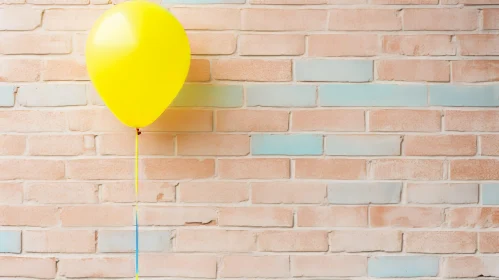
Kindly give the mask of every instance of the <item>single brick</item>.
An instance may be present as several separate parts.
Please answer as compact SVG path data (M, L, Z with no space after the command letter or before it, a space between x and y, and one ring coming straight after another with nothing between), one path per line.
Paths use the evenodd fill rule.
M499 180L499 172L496 171L499 170L499 159L462 159L458 160L452 160L450 163L450 178L453 180Z
M404 135L404 155L413 156L455 156L463 155L474 156L477 152L477 141L475 135Z
M481 185L481 198L482 204L487 205L499 205L499 184L493 183L486 183Z
M239 55L272 55L276 56L281 55L303 55L305 51L305 36L297 34L248 34L244 35L241 35L239 41Z
M368 265L368 274L370 277L383 278L412 277L434 277L438 275L439 269L439 257L431 256L380 256L376 257L370 257Z
M460 61L452 61L452 78L454 82L488 82L499 81L499 60L464 60Z
M17 87L13 86L7 85L9 86L0 86L0 107L13 107L15 102L15 96L14 98L16 88Z
M216 112L216 131L231 132L279 132L288 130L289 112L280 110L220 110ZM247 95L249 90L247 89Z
M329 109L327 110L319 109L313 110L305 110L293 111L291 114L292 118L291 129L293 131L365 131L364 111L357 109Z
M21 231L19 230L13 231L15 230L11 230L7 231L4 230L0 231L0 253L21 253ZM1 273L0 271L0 275L2 275Z
M0 179L7 180L25 179L26 180L59 180L64 178L65 169L63 161L57 160L31 159L1 159L0 162Z
M94 253L95 251L96 236L95 231L91 230L37 230L39 231L32 230L28 230L23 232L23 250L27 252L42 253Z
M460 46L460 51L461 55L471 56L476 55L499 55L499 36L495 34L464 34L462 35L457 35L457 40Z
M177 155L186 155L207 156L211 155L220 156L244 156L249 154L250 150L250 135L228 134L181 134L176 136L177 146Z
M338 230L330 232L329 237L330 251L335 252L373 252L377 251L390 252L400 252L402 249L402 234L400 231L388 230Z
M56 226L59 222L59 212L57 208L53 206L39 206L27 205L23 206L19 205L14 206L10 205L6 205L4 206L0 205L0 226L21 226L44 227L51 227Z
M96 137L97 146L99 151L98 151L100 155L107 155L130 156L134 155L135 149L135 133L129 130L128 133L123 133L101 134ZM175 136L170 134L156 133L151 134L145 133L140 135L139 144L139 149L140 155L155 155L172 156L175 152Z
M231 208L228 207L219 209L219 220L218 222L219 226L257 227L293 227L293 211L291 208L271 207L235 207Z
M407 188L407 203L430 204L461 204L478 203L478 184L449 184L427 183L408 183Z
M319 204L324 202L326 197L326 185L321 183L307 183L285 182L256 182L251 183L252 203L257 204L261 203L266 204L293 204L297 203L310 204Z
M373 179L390 180L443 180L444 174L444 164L443 160L429 159L376 159L371 161L371 175Z
M328 186L328 201L332 204L386 204L399 203L402 189L402 183L390 182L381 182L377 183L330 183Z
M256 155L323 155L323 135L301 134L289 135L275 134L273 135L259 134L251 136L251 154Z
M57 265L59 275L68 278L90 278L98 275L98 277L115 278L119 278L132 277L134 274L134 263L132 258L128 257L91 257L83 258L68 258L60 259Z
M162 4L243 4L247 1L245 0L161 0Z
M180 226L189 225L216 225L217 215L216 209L205 207L184 207L180 206L176 207L159 207L150 206L148 207L142 207L139 213L139 219L140 223L146 226L167 226L182 225Z
M98 238L97 251L101 253L127 253L135 251L135 231L117 230L100 230L98 233ZM170 231L158 230L151 231L145 230L141 230L139 233L139 250L142 252L166 252L171 251L171 243L172 235Z
M3 156L12 155L22 155L25 153L26 147L26 136L18 135L0 135L0 155L5 155Z
M246 92L247 106L278 107L316 107L316 86L308 85L294 85L262 84L260 85L247 85Z
M30 202L46 204L64 204L75 203L73 204L95 203L99 203L98 191L98 187L95 183L66 182L62 183L54 182L40 182L34 183L27 183L25 187L25 200Z
M499 106L499 86L490 85L482 86L466 86L444 85L429 85L429 99L430 105L443 106L457 106L470 107L474 106L479 107L494 107Z
M223 230L215 229L217 230L205 229L180 229L176 231L175 251L180 252L251 252L256 250L256 234L250 231L234 230Z
M59 155L63 156L80 155L86 154L90 155L95 154L94 136L92 135L87 136L81 135L35 135L33 136L29 136L27 140L28 146L28 155L52 156ZM86 143L88 141L92 142L90 144Z
M298 81L320 81L343 82L367 82L373 80L373 61L369 60L336 60L314 59L308 59L306 60L299 60L295 61L295 79Z
M382 46L383 52L389 54L413 56L431 56L454 55L456 54L456 47L452 39L451 35L436 35L433 34L429 35L386 35L382 37Z
M208 178L213 177L215 173L215 161L212 159L178 158L149 158L142 161L144 176L148 179L164 179L166 180L188 178L195 179Z
M372 206L369 213L370 217L370 223L371 227L395 227L418 228L425 228L438 227L442 225L444 218L444 209L435 207L418 207L396 206Z
M227 256L223 256L221 267L220 276L223 278L271 278L290 277L290 263L289 256L255 256L233 255L229 255Z
M481 131L494 132L499 131L499 111L495 110L479 111L449 110L446 110L444 119L445 125L445 129L448 131Z
M488 30L495 29L499 29L499 9L483 9L483 29Z
M424 85L406 85L384 84L327 84L319 86L319 105L324 106L340 106L344 107L348 106L391 107L420 107L427 106L427 87Z
M22 277L42 279L54 279L56 276L56 258L26 257L0 256L0 267L2 268L0 271L0 277L7 277L13 279L18 277Z
M71 52L71 34L41 34L19 33L7 34L9 33L0 35L0 53L7 54L67 54Z
M81 159L71 160L66 162L66 177L72 179L133 179L133 159L117 158L88 158L86 159Z
M311 207L299 207L297 213L297 226L300 227L366 227L368 222L367 206L339 206L315 207L309 206Z
M220 178L229 179L286 179L290 178L290 160L283 158L241 158L237 159L218 159L218 174Z
M308 36L308 56L324 57L357 56L367 57L376 55L378 51L378 36L375 34L359 34L361 35L353 34L313 34Z
M369 125L370 131L388 132L397 131L430 132L436 132L441 130L441 112L437 110L418 110L396 109L381 109L377 110L369 111Z
M497 232L480 232L479 235L479 251L482 253L499 253L499 233Z
M366 161L363 159L321 159L312 158L308 159L295 159L295 178L304 179L324 179L347 180L358 180L366 178Z
M376 66L378 75L378 80L397 81L416 81L439 82L448 82L450 78L450 67L448 61L434 60L381 60L376 62Z
M305 5L326 4L327 4L328 0L250 0L250 4L255 5ZM335 0L330 0L333 1Z
M129 226L133 225L133 211L132 206L123 206L107 204L108 205L102 204L103 205L81 206L64 206L61 210L61 227L99 227L101 226L106 227Z
M141 181L139 187L140 189L138 197L138 201L143 202L170 202L175 201L175 184L171 183L150 181ZM119 182L105 182L100 186L101 198L100 196L101 202L117 202L121 203L126 202L135 202L136 198L135 191L134 182L128 181L121 181Z
M475 30L478 26L478 9L446 8L429 8L427 9L404 9L404 30L419 30L428 31L451 30Z
M39 81L42 70L42 61L37 59L13 58L15 59L3 59L1 62L2 66L0 69L0 81L5 82L35 82Z
M242 9L242 30L263 31L305 31L326 30L327 10L312 9L308 10L304 9Z
M330 10L329 17L329 30L369 30L367 31L375 30L386 31L401 30L402 26L398 11L394 9L336 9Z
M285 231L265 231L258 234L258 250L266 252L326 252L328 249L328 235L326 231L294 231L289 230Z
M241 182L221 182L181 182L178 186L179 194L178 201L186 203L235 203L248 201L249 197L249 188L247 183Z
M4 31L6 30L10 31L14 30L19 31L25 31L33 30L41 25L42 15L43 9L34 9L28 6L15 6L17 5L7 6L9 5L0 7L0 31Z
M397 135L331 135L326 135L326 146L325 153L328 155L343 155L347 156L352 155L356 156L359 155L375 156L380 155L400 155L400 150L402 137Z
M193 32L187 34L189 39L190 47L192 54L199 55L214 55L223 54L228 55L233 54L236 50L237 39L235 34L229 33L207 32Z
M484 155L490 155L494 156L495 155L499 155L499 135L482 135L480 136L481 148L481 154Z
M0 204L22 204L23 200L23 184L19 183L0 183ZM325 193L325 188L324 191Z
M240 29L241 13L239 9L227 8L190 7L171 7L169 10L180 22L186 30L229 30L233 29L237 30Z
M499 221L497 218L499 215L499 207L462 207L460 208L449 209L447 215L447 223L449 227L454 228L499 228Z
M93 24L105 11L104 9L62 9L48 9L44 11L43 18L43 25L44 29L52 31L83 31L90 30Z
M443 272L441 276L451 278L470 278L493 277L499 277L499 258L496 256L455 256L453 257L447 257L443 264Z
M300 256L291 256L291 274L295 277L348 277L365 276L367 271L367 256L350 256L346 255L342 256L333 256L325 255L321 256L304 255Z
M404 241L406 251L412 253L475 253L477 246L477 234L473 232L456 232L442 231L434 232L419 231L415 232L407 232L404 234L405 242Z
M46 81L88 81L89 79L85 63L80 57L75 59L52 59L45 61L43 69L43 79Z
M277 82L292 81L292 64L291 60L283 59L276 60L276 59L269 60L257 59L219 59L212 62L212 74L214 79L219 80L246 81Z
M145 254L140 259L139 263L140 271L140 275L146 277L171 277L179 279L180 278L216 278L217 272L217 255L181 254ZM129 265L133 270L133 263Z

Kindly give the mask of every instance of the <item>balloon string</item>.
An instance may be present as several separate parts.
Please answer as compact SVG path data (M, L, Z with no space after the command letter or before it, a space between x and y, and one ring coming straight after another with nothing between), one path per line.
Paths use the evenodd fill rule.
M138 175L139 155L139 136L141 133L137 127L136 131L135 140L135 275L136 280L140 279L139 278L139 235L138 214L138 179L139 173Z

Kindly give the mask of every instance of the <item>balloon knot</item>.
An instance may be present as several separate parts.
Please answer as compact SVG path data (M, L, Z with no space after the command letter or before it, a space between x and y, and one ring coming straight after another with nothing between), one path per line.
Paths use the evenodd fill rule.
M140 132L139 128L136 128L136 131L137 135L141 135L141 130Z

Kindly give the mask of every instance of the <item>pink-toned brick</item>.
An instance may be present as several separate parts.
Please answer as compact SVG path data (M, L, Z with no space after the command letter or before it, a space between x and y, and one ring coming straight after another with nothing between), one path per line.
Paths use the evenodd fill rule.
M327 11L316 9L312 10L300 9L244 9L242 12L242 30L267 31L305 31L324 30L326 29Z
M445 125L445 130L450 131L488 131L492 132L499 131L499 112L496 110L489 110L485 111L475 110L471 111L459 110L449 110L445 111L445 115L444 119Z
M148 179L180 179L185 178L196 179L213 177L215 173L215 161L212 159L203 159L171 158L150 158L142 160L142 165L144 176Z
M269 231L261 232L258 236L258 247L259 251L274 252L324 252L328 250L328 241L327 239L328 235L326 231Z
M82 81L89 80L85 63L80 57L79 59L52 59L45 61L43 69L43 79L46 81L68 81L66 80L75 81Z
M458 228L495 228L499 227L499 207L464 207L458 208L449 209L447 213L447 223L449 227Z
M14 111L0 111L0 131L3 132L59 132L64 130L66 126L66 121L64 112L50 111Z
M378 52L378 36L374 34L316 34L308 36L308 55L311 56L326 57L330 56L334 57L339 56L375 56Z
M138 198L140 202L170 202L175 201L175 185L171 183L148 181L139 181L139 194ZM106 182L101 185L101 202L135 202L135 191L134 182L120 181L122 182Z
M99 200L98 195L98 185L91 183L65 182L40 182L36 183L27 183L25 190L25 200L36 203L51 204L68 204L73 203L77 204L84 203L98 203Z
M470 56L477 55L499 55L499 36L494 34L468 34L466 35L457 35L457 41L459 42L461 55L466 55Z
M418 56L429 56L452 55L456 55L456 48L450 35L386 35L382 37L382 47L384 53L397 55Z
M237 207L229 208L228 207L219 209L219 220L218 222L219 226L255 227L293 227L293 209L289 208L273 207Z
M372 252L376 251L391 252L400 252L402 249L402 234L400 231L390 230L341 230L336 231L332 231L329 235L330 252Z
M64 258L59 260L58 265L58 271L60 275L69 278L89 278L102 277L111 278L132 277L134 274L134 263L132 257L108 257L102 258L98 257L86 258L73 258Z
M98 158L84 159L68 160L66 163L66 177L72 179L133 179L133 159L117 158L106 159Z
M7 180L23 179L30 180L58 180L64 178L65 171L64 162L57 160L29 159L0 159L0 175L0 179Z
M444 209L437 207L420 207L398 206L372 206L369 213L370 219L370 225L373 227L394 227L417 228L427 228L438 227L442 225L444 217Z
M7 226L25 226L42 227L57 226L59 219L59 215L57 207L47 206L22 206L0 206L0 225Z
M23 187L21 183L0 183L0 204L21 204L23 201Z
M287 131L288 129L289 113L285 111L271 110L221 110L216 112L216 131L233 132L274 132Z
M50 279L54 279L56 276L56 258L32 257L0 256L0 267L2 268L0 271L0 277L8 277L12 278L23 277L33 278Z
M205 82L209 81L211 76L210 73L210 61L206 59L192 59L191 62L188 74L186 80L186 82Z
M249 34L245 35L241 35L239 41L239 55L265 55L269 56L271 55L275 56L284 55L302 55L305 51L305 36L296 34Z
M250 138L248 135L226 134L181 134L177 136L177 155L198 156L207 156L211 155L218 156L244 156L249 154L250 146Z
M496 256L455 256L446 258L443 264L443 271L442 276L450 278L471 278L488 277L490 276L495 277L499 277L499 258Z
M364 111L362 110L341 109L325 110L320 110L317 109L313 110L308 110L292 111L292 121L291 130L294 131L364 131Z
M404 30L421 30L425 31L448 30L475 30L478 25L478 10L474 9L444 8L433 9L433 8L426 9L404 9Z
M483 29L487 30L494 29L499 29L499 9L483 9Z
M272 182L254 182L256 183L251 183L252 203L257 204L277 204L286 203L293 204L297 203L314 204L319 204L324 202L326 198L326 185L322 183Z
M326 0L250 0L250 3L256 5L307 5L322 4L326 4L329 2Z
M73 53L77 54L78 55L84 55L85 53L85 47L88 34L84 33L75 33L73 36L73 44L72 49Z
M42 14L43 10L41 9L37 9L27 6L20 6L15 5L11 6L3 6L0 10L0 30L2 31L6 30L10 31L14 30L19 31L26 31L33 30L41 25Z
M139 214L139 219L143 225L193 225L193 226L200 225L216 225L217 221L217 212L215 208L201 207L141 207Z
M444 176L444 163L442 160L428 159L376 159L371 162L371 174L372 178L380 180L407 180L405 179L414 180L442 180Z
M458 160L452 160L450 163L450 178L453 180L499 180L499 172L497 172L499 169L499 159L462 159Z
M477 146L476 136L472 135L423 135L406 135L403 142L404 148L404 154L410 156L467 156L465 155L471 156L476 154Z
M190 43L191 53L195 55L229 55L234 53L236 49L237 39L235 34L231 33L204 32L203 32L194 32L188 33L189 43Z
M379 80L398 81L416 81L439 82L448 82L450 78L450 67L448 61L428 60L381 60L376 63L377 72Z
M480 135L481 149L481 154L484 155L496 156L499 155L499 135L482 135L481 137Z
M290 177L290 159L272 158L265 159L262 158L258 159L218 159L218 173L220 178L229 179L284 179Z
M98 135L96 139L99 150L99 154L104 155L126 155L130 156L135 154L135 136L133 132L126 134L104 134ZM174 136L170 134L156 134L144 133L139 136L139 151L140 155L160 155L167 156L174 155Z
M217 257L213 255L180 254L171 254L165 255L151 254L149 255L145 254L139 259L140 275L146 277L166 277L189 278L216 278L217 268ZM133 269L133 264L129 266Z
M91 154L95 153L92 144L91 148L87 148L85 144L85 138L88 137L93 141L93 136L73 135L38 135L34 136L29 136L27 141L28 143L28 154L38 156L54 156L58 155L63 156L67 156L87 154Z
M241 13L239 9L227 8L212 8L198 7L194 8L186 7L174 7L169 10L177 18L185 29L190 30L221 30L240 29L241 21Z
M499 232L480 232L479 235L479 251L482 253L499 253Z
M348 31L361 30L377 30L384 31L401 30L402 26L398 10L390 9L334 9L329 12L329 25L328 23L329 30L344 30Z
M251 252L256 250L256 234L249 231L233 230L202 230L196 229L194 230L186 229L177 230L175 244L175 251L180 252Z
M42 62L37 59L24 59L20 58L18 59L1 59L0 63L3 67L0 67L0 82L37 82L40 78L40 74L42 70Z
M458 61L452 61L452 78L454 82L488 82L499 81L499 60L462 60Z
M235 255L231 255L227 256L224 256L222 260L222 267L220 274L222 278L273 278L290 277L290 265L289 256L257 256Z
M363 256L320 256L303 255L301 256L291 256L291 272L294 277L350 277L363 276L367 275L367 257Z
M414 253L475 253L477 246L477 234L472 232L451 232L447 231L429 232L424 231L422 232L419 231L415 232L405 232L405 248L407 252Z
M329 206L327 207L300 207L297 211L297 223L298 227L366 227L368 222L368 214L366 206Z
M235 203L247 201L249 198L249 187L247 183L241 182L182 182L178 185L179 191L179 195L178 199L180 202L193 203Z
M133 211L132 206L106 205L97 205L93 206L68 206L62 207L61 214L61 225L64 227L101 227L131 226L133 223Z
M281 60L245 59L219 59L212 62L213 79L220 80L249 81L275 82L292 81L292 64L290 60L281 59Z
M4 156L15 155L23 155L25 151L26 147L26 137L21 135L0 135L0 155Z
M371 0L371 4L378 4L397 5L410 5L414 4L415 5L419 4L424 5L435 5L439 3L439 1L437 0Z
M28 231L24 231L23 236L23 248L25 252L44 253L95 253L96 233L92 230L42 230L30 230Z
M436 110L418 110L396 109L381 109L369 112L369 127L370 131L379 131L383 132L402 131L427 132L436 132L441 130L441 112Z
M363 159L295 159L295 177L301 179L325 179L348 180L358 180L366 178L366 161Z
M43 26L46 30L57 31L79 31L90 30L93 24L98 18L106 10L102 9L61 9L48 9L44 11L43 20Z
M66 54L71 52L71 36L67 34L40 34L18 33L7 34L9 33L0 35L0 53L5 54Z

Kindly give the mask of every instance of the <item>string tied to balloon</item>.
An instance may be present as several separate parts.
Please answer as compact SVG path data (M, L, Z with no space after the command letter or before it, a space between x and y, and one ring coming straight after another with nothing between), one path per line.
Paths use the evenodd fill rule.
M140 279L139 278L139 229L138 218L139 186L139 149L139 135L141 135L139 128L136 128L135 139L135 208L134 206L135 212L135 276L136 280Z

